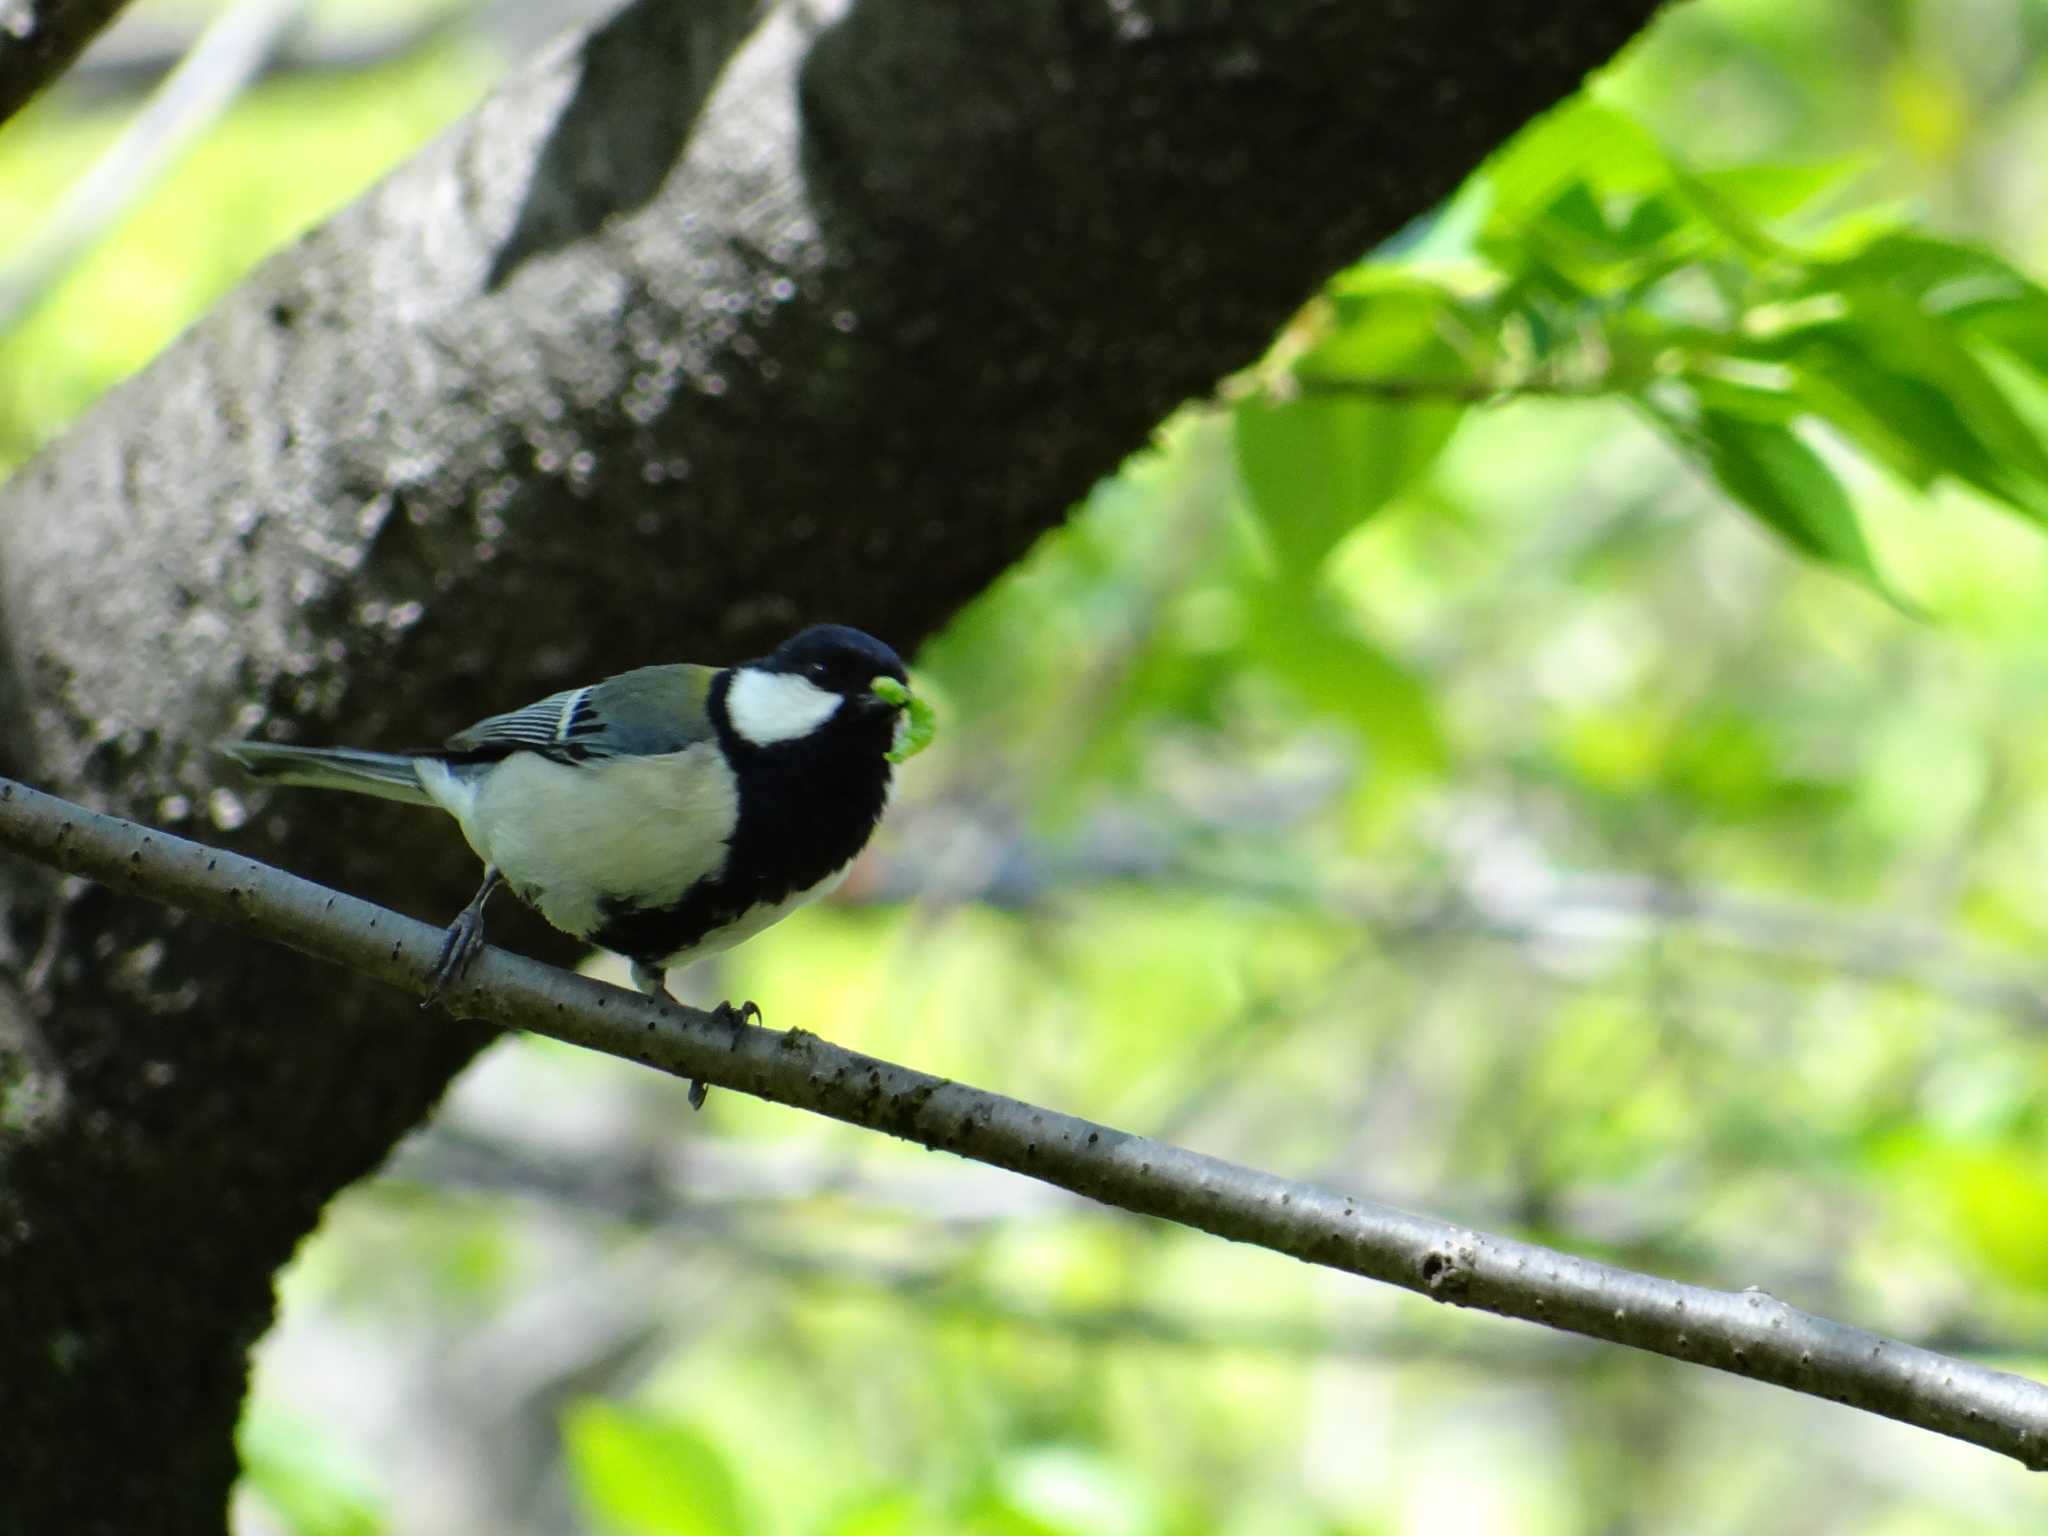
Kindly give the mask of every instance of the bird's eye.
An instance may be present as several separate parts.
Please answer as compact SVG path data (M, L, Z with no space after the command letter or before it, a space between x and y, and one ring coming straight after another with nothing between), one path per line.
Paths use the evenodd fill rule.
M829 672L827 664L822 661L813 661L806 666L805 671L810 678L823 682L828 678Z

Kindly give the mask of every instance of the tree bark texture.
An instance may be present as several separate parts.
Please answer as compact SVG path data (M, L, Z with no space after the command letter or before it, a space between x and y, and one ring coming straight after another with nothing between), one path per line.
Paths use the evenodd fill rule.
M0 492L0 769L95 806L197 833L441 922L469 895L477 868L457 837L365 801L249 799L209 752L224 734L404 746L540 692L653 659L734 659L817 617L860 624L909 649L1027 548L1179 402L1250 359L1321 278L1442 197L1480 157L1644 24L1652 1L1071 0L753 4L748 0L639 0L526 67L463 123L327 225L272 261ZM0 869L0 1532L210 1528L220 1523L248 1347L271 1317L270 1279L333 1192L373 1167L485 1037L426 1026L386 992L76 882L51 880ZM496 936L559 959L564 944L503 908Z

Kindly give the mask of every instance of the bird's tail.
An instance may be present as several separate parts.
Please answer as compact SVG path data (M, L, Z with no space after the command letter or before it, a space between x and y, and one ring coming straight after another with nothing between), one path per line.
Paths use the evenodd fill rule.
M347 748L310 748L241 740L221 743L219 750L254 776L286 784L341 790L423 805L436 805L422 786L415 769L419 758Z

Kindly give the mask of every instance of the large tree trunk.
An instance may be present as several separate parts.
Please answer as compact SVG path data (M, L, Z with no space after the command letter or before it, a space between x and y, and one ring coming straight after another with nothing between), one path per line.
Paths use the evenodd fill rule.
M1643 24L1653 0L1372 4L1362 0L871 0L855 5L643 0L523 72L444 139L252 280L0 491L0 767L99 806L188 829L441 921L462 902L477 870L457 837L375 804L298 797L252 803L208 751L229 732L404 745L549 688L656 658L733 658L812 618L836 617L911 646L1007 565L1180 401L1249 359L1320 279L1444 195L1478 158ZM335 1191L373 1167L481 1042L374 985L10 864L0 889L0 1533L202 1529L220 1524L248 1346L270 1321L271 1277ZM562 956L552 935L503 924L502 937Z

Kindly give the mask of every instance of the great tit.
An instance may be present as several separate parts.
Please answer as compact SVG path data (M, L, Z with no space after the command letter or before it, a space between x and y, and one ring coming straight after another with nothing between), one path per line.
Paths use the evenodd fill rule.
M762 657L725 669L691 664L649 665L478 722L437 748L391 753L239 741L222 744L224 752L256 777L437 806L451 814L485 866L483 884L449 930L435 973L435 991L458 978L484 942L484 905L501 881L560 930L629 958L635 985L652 997L664 994L666 971L734 946L835 887L877 826L890 796L894 748L910 701L904 664L889 645L850 627L816 624ZM750 1005L720 1011L735 1022L758 1012Z

